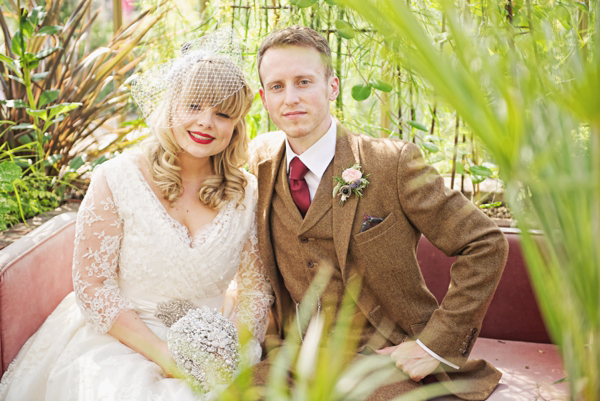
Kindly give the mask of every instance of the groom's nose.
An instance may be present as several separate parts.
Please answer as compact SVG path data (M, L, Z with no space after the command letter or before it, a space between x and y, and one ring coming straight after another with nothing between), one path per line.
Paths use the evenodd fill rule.
M287 86L285 89L285 96L284 100L286 105L294 105L298 103L299 103L299 94L297 88L296 88L292 86Z

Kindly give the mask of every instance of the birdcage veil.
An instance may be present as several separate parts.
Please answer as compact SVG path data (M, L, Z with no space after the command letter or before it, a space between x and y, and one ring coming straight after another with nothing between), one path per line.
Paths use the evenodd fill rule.
M239 42L232 29L227 28L218 30L186 43L182 46L180 56L163 64L152 67L133 79L131 85L132 95L144 116L149 127L166 128L176 127L186 123L197 116L199 112L219 105L242 88L246 83L241 66L242 59Z

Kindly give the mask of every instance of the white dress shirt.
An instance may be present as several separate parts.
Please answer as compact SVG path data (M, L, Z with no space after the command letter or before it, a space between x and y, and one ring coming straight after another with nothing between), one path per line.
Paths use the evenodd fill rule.
M331 123L327 132L316 142L308 149L299 156L292 150L287 137L285 142L286 146L286 156L288 180L289 180L290 162L295 157L299 158L309 170L304 177L307 183L309 190L311 203L319 185L321 179L325 171L333 159L335 154L337 130L337 121L331 116ZM419 339L417 342L426 352L439 361L453 368L458 369L459 367L439 356L429 349Z

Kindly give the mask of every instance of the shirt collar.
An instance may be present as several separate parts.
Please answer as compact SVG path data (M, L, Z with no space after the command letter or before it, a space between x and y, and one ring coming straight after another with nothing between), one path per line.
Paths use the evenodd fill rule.
M335 152L337 129L337 121L331 116L331 124L327 132L316 142L308 149L300 155L295 154L291 147L287 138L285 142L286 146L287 171L289 174L289 168L291 160L295 157L298 157L306 166L313 173L320 179L324 173L334 156Z

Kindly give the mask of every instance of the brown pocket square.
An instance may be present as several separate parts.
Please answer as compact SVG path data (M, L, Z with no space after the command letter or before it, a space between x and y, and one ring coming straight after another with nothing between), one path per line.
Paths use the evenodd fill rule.
M365 214L363 218L363 222L361 226L360 232L363 232L368 230L372 228L381 223L384 219Z

